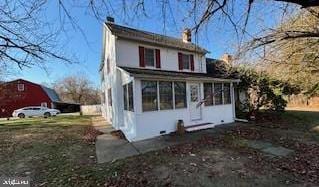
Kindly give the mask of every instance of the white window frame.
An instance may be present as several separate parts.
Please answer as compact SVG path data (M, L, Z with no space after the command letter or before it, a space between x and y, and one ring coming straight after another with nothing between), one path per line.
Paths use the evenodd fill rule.
M142 112L148 112L165 111L173 110L186 109L187 107L187 89L185 90L186 102L186 107L180 108L176 108L175 97L175 82L182 82L184 81L165 81L167 82L171 82L172 84L172 95L173 93L172 97L173 107L170 109L162 109L161 111L160 106L160 93L159 82L161 82L162 81L152 80L146 80L148 79L142 81L156 81L156 83L157 89L156 87L157 93L157 110L144 111L143 108L143 99L141 99L142 103ZM185 85L188 83L184 82L185 84ZM143 97L143 94L141 93L142 94L141 96Z

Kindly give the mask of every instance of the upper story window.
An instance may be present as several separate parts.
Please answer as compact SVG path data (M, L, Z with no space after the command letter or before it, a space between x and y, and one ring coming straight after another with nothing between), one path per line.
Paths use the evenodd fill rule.
M182 54L182 59L183 69L188 69L189 70L190 69L190 65L191 61L190 59L191 55L186 54Z
M139 46L139 57L140 63L139 61L140 67L148 67L161 68L160 51L159 49L146 48L141 46Z
M25 84L18 84L18 91L24 91L25 90L24 85Z
M189 70L194 71L194 55L190 54L178 53L178 60L179 70Z
M155 51L154 49L146 48L145 49L145 54L144 52L145 56L144 54L145 65L148 66L154 67L155 65Z

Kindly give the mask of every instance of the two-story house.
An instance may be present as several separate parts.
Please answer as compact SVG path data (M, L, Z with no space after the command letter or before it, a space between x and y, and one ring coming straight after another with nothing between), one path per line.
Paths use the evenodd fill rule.
M176 131L178 121L182 120L188 131L206 128L210 128L216 125L234 122L235 117L234 96L233 83L239 80L219 78L206 73L206 55L208 51L191 42L191 31L188 29L184 31L180 39L126 27L115 24L113 19L109 19L103 26L103 44L102 59L100 70L102 85L102 111L103 115L112 125L116 129L121 130L129 141L136 141L170 133Z

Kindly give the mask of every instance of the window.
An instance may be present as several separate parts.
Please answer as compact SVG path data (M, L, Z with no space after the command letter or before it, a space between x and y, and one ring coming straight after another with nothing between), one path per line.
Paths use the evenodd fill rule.
M214 83L214 97L215 105L218 105L223 104L222 89L222 83Z
M174 86L175 100L175 108L183 108L187 107L186 98L186 83L184 82L174 82Z
M145 48L144 54L145 65L148 66L154 67L155 65L155 50L153 49Z
M128 97L129 103L128 101L129 106L128 107L129 111L134 111L134 103L133 98L134 100L133 95L133 84L131 81L128 85Z
M105 104L105 92L102 92L101 97L101 103L104 104Z
M160 110L173 109L175 104L175 108L183 108L187 107L186 94L186 84L185 82L181 82L155 81L142 81L142 105L143 111L151 111ZM175 95L172 94L175 93ZM175 103L174 102L175 99Z
M25 87L24 89L24 84L18 84L18 91L24 91Z
M123 92L124 106L124 110L133 111L134 111L133 93L133 84L131 81L130 83L123 85Z
M111 66L109 58L107 58L107 64L106 62L107 70L107 74L111 73L110 72L110 66Z
M108 102L109 106L112 106L112 95L111 88L109 88L108 91Z
M128 104L127 100L128 102L127 93L127 84L126 84L124 85L123 86L123 96L124 106L124 110L128 110Z
M204 83L204 92L205 106L208 106L213 105L213 96L212 83Z
M182 54L182 59L183 69L190 69L190 55L186 54Z
M173 109L173 95L172 86L172 82L159 82L159 86L160 102L160 108L161 110L168 109Z
M231 99L230 88L230 84L228 83L224 83L223 89L224 97L224 104L231 104Z
M158 110L158 106L157 91L157 82L155 81L142 81L142 107L143 111L151 111Z

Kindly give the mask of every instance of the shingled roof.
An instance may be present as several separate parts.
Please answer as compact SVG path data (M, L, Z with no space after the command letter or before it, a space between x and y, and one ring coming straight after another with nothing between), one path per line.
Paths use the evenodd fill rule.
M239 81L236 79L224 78L226 77L205 73L185 72L174 71L146 69L135 68L127 67L119 67L130 74L131 76L136 77L140 77L159 78L163 78L172 80L175 79L184 79L182 80L191 79L197 79L208 80L225 81L230 81L235 82Z
M145 31L135 29L123 26L108 22L105 23L112 33L113 34L121 38L137 41L165 47L172 47L170 48L180 49L192 52L196 52L204 54L209 52L207 50L193 43L189 42L185 42L181 39L163 35Z

